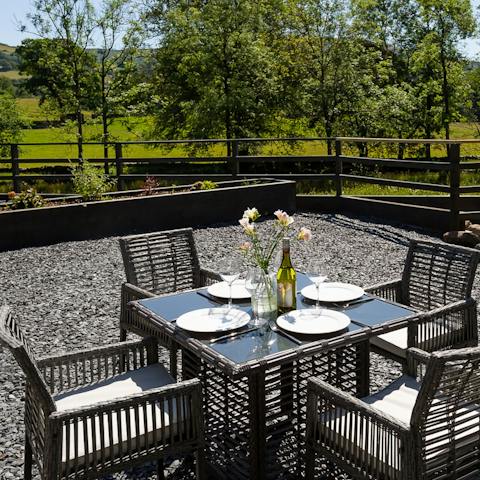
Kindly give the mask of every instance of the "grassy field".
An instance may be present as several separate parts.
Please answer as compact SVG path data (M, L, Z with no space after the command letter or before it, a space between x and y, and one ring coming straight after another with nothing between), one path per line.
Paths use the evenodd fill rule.
M73 124L61 127L41 128L30 128L23 131L22 143L45 143L45 145L20 146L20 158L31 159L38 159L38 162L21 164L22 169L37 168L46 165L41 159L53 159L59 161L48 164L52 166L59 165L68 166L69 159L75 159L77 155L77 146L46 145L51 142L76 142L75 128ZM138 144L123 147L124 158L143 158L197 156L196 166L203 163L202 157L211 156L221 157L226 155L226 144L213 144L195 152L187 149L181 145L170 148ZM326 141L289 143L279 142L265 143L253 153L259 155L326 155L327 151ZM113 141L140 141L147 138L152 121L148 116L143 118L115 119L110 129ZM407 189L344 182L344 194L368 195L381 194L395 195L410 194L430 194L434 193ZM372 176L430 183L445 183L445 178L439 178L438 173L413 171L397 172L361 171L361 169L350 172ZM48 115L44 108L40 107L36 98L22 98L17 100L24 117L32 121L53 121L59 119ZM468 123L457 123L452 125L451 137L458 139L475 139L480 137L480 125ZM333 184L329 182L301 182L298 189L303 193L334 193ZM398 146L383 143L370 146L369 155L382 158L396 158ZM84 129L85 142L100 141L102 132L100 123L91 119L86 111L87 122ZM103 147L99 145L84 145L84 158L94 159L103 157ZM462 185L480 185L480 173L472 172L463 172L462 177ZM480 143L462 145L461 150L463 156L480 156ZM70 185L47 185L42 181L37 187L43 191L70 190ZM446 150L444 146L432 146L432 155L439 159L446 157ZM406 151L405 157L422 157L423 153L418 149ZM344 145L344 154L358 155L357 149L353 146ZM0 178L8 173L9 164L0 160L0 168L5 168L0 174ZM320 171L332 173L333 167L320 165ZM0 191L6 191L11 187L0 181ZM114 158L113 146L109 152L109 157ZM312 172L319 171L317 166L311 165ZM210 167L220 169L208 161ZM271 172L267 166L265 172ZM288 173L288 168L282 173Z
M20 73L16 70L11 70L9 71L0 71L0 76L7 78L11 80L17 80L25 78L24 76L20 75Z

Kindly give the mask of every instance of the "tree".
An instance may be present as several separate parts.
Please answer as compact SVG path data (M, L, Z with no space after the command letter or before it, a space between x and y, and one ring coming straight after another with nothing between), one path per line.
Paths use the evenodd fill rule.
M464 39L473 34L475 30L475 23L470 0L418 0L420 18L421 22L421 38L418 43L416 54L416 64L414 68L414 72L423 76L433 89L435 83L440 86L442 106L441 117L441 124L445 131L445 137L450 139L450 124L459 111L459 104L455 101L464 98L464 91L467 85L465 78L461 71L461 57L458 45L460 40ZM431 96L426 95L426 106L427 112L435 107ZM426 62L422 66L422 61Z
M40 104L48 101L65 117L73 116L77 118L77 109L91 108L95 103L95 85L94 58L90 55L84 56L82 63L78 65L79 80L76 86L68 59L70 50L65 48L65 43L58 39L25 39L17 49L20 59L20 72L28 76L25 82L25 86L31 93L40 97Z
M204 138L222 136L227 138L256 137L272 131L271 119L274 115L279 87L274 52L269 46L269 34L265 21L270 4L265 0L211 0L207 2L187 0L157 2L148 16L154 22L152 26L159 39L153 83L155 94L152 112L156 119L156 134L168 138Z
M96 95L96 90L88 91L85 87L90 84L88 80L92 74L90 66L94 63L91 54L87 49L91 44L93 31L95 27L94 9L90 0L33 0L34 12L28 16L36 34L52 46L56 46L55 52L58 60L55 70L61 70L63 91L56 91L56 97L51 97L56 101L62 97L62 106L74 112L76 120L79 149L79 158L83 158L83 120L82 109L85 105L85 100ZM35 71L43 65L23 64L28 65ZM48 85L42 85L48 90Z
M9 154L9 145L4 144L19 142L21 138L22 130L26 125L20 114L15 98L10 93L0 93L0 155L5 156Z
M350 34L347 18L347 3L343 0L304 0L290 2L287 14L287 27L286 46L289 52L288 61L293 68L295 78L292 90L296 93L297 99L293 104L300 107L297 111L308 118L309 126L318 129L328 137L332 137L341 114L341 105L350 94L355 73L355 56L357 52L355 41ZM332 154L332 143L327 141L328 155Z
M97 16L97 23L101 45L98 51L97 67L100 93L98 108L102 121L102 139L104 143L104 158L108 158L108 143L110 139L109 128L114 117L125 112L128 103L125 92L132 88L132 84L137 68L136 57L141 38L138 29L132 22L132 18L130 8L131 0L104 0L100 11ZM122 44L118 45L121 38Z

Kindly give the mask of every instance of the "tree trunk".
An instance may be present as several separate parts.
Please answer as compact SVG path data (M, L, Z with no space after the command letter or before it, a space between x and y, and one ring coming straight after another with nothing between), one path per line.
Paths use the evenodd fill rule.
M331 123L327 120L325 124L325 130L327 138L327 152L328 156L334 155L333 154L333 147L331 137L332 137L333 129Z
M80 108L78 108L76 114L77 123L78 143L78 157L81 164L83 161L83 119L82 112Z
M102 112L101 116L102 120L102 126L103 134L102 138L103 142L103 156L105 160L109 158L108 144L109 136L108 113L108 108L106 94L106 81L105 62L106 61L102 60L101 75L101 103ZM109 166L108 162L104 162L104 168L105 174L109 174Z

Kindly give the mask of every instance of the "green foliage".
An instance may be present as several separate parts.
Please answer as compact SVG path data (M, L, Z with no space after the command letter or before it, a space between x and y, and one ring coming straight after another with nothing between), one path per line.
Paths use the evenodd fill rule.
M190 190L194 191L197 190L209 190L218 188L218 184L216 182L208 180L203 180L205 181L199 181L195 183L191 186Z
M270 131L272 116L275 112L280 96L280 81L269 31L266 24L267 16L272 13L271 2L264 0L244 0L238 3L227 0L213 0L206 2L191 2L187 0L181 0L174 2L159 2L163 7L154 9L147 15L160 40L156 53L153 85L152 112L156 118L155 135L168 138L201 138L216 137L237 138L257 136Z
M15 53L15 49L11 47L4 47L3 44L0 44L0 71L10 71L18 69L18 57Z
M9 145L1 145L2 144L19 142L22 136L22 128L26 127L26 122L22 119L14 97L7 93L3 94L0 92L0 155L9 155Z
M93 164L86 162L72 169L74 190L76 194L81 195L84 201L99 200L106 193L112 190L114 184L112 180L105 174L100 171Z
M37 193L37 191L33 188L29 188L17 194L14 192L10 192L9 195L10 204L7 207L8 209L13 210L33 208L38 208L43 207L45 203L43 197Z
M94 69L95 57L89 52L82 52L81 47L77 45L71 45L62 39L25 39L17 49L20 60L20 72L28 76L25 86L31 93L40 97L40 104L48 101L58 109L63 116L75 115L78 109L86 109L94 107L97 96L95 86L96 78ZM72 50L78 59L72 64Z

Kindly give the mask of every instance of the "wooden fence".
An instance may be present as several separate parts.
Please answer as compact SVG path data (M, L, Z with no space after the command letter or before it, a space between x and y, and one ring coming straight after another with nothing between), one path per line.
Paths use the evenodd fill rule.
M153 176L163 180L180 180L186 183L199 179L224 180L234 178L247 178L270 177L312 181L327 180L333 182L336 198L345 197L343 185L345 181L364 183L435 192L448 197L448 206L449 223L452 228L457 228L468 215L480 215L480 206L476 208L476 202L469 202L468 209L462 205L462 196L480 193L480 185L462 185L461 176L463 171L480 171L480 161L462 161L461 148L464 144L480 143L480 140L430 140L386 139L343 137L335 138L296 138L242 139L228 140L224 139L120 142L110 144L115 153L114 158L88 158L89 162L104 163L106 172L113 172L119 190L123 190L127 181ZM14 190L19 191L23 181L45 180L55 181L72 179L71 173L32 174L20 166L40 163L44 165L52 165L78 163L80 159L52 158L21 158L20 152L23 147L52 145L63 146L71 146L77 144L65 142L52 144L35 143L9 144L10 158L0 159L0 164L6 165L9 173L0 177L0 181L10 181ZM433 144L445 148L445 157L439 160L378 158L354 155L355 146L371 144L423 145L428 152ZM165 146L185 145L222 145L229 154L224 156L198 156L194 155L178 157L161 156L150 158L133 158L124 156L124 147L134 145ZM288 143L299 142L328 142L334 146L334 153L330 155L260 155L242 154L250 144L259 145L276 142ZM376 166L379 170L407 170L445 172L445 183L428 183L377 177L373 174L362 175L349 173L348 165ZM183 165L198 161L207 162L214 162L225 170L220 173L148 173L125 173L125 167L131 165L168 165L176 165L177 169ZM295 174L286 172L247 173L246 164L279 166L282 162L295 162L297 166ZM329 164L332 173L311 172L313 165L318 165L318 170ZM302 164L309 164L310 173L302 173ZM83 145L103 145L102 143L90 142Z

